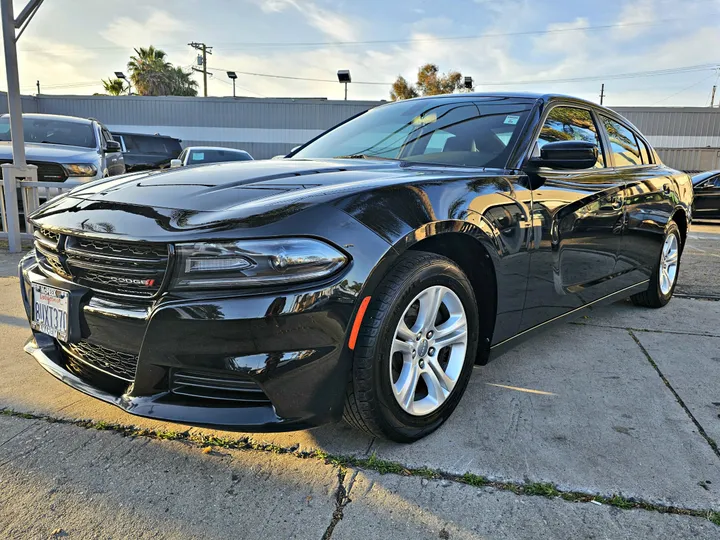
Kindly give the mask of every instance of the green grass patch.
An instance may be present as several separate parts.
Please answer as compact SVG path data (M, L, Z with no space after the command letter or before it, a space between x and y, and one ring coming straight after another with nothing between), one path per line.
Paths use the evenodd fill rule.
M473 474L469 472L467 472L459 479L464 483L476 487L486 486L489 482L487 479L481 476Z
M559 496L560 493L554 485L550 483L533 483L522 486L522 493L529 495L549 497L550 498Z

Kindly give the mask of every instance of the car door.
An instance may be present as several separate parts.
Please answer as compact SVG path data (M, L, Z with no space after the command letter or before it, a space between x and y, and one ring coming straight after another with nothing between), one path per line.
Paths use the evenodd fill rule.
M537 156L543 144L557 141L580 140L596 144L600 153L595 167L582 170L554 170L542 168L537 173L543 185L533 191L532 212L532 226L535 237L531 253L529 279L520 330L525 330L614 292L613 275L622 237L622 198L624 183L607 164L606 144L595 113L588 105L559 103L545 113L533 152Z
M113 176L123 174L125 170L124 158L121 150L117 150L111 151L107 149L107 142L111 141L115 141L108 129L101 125L100 127L102 146L105 157L105 161L109 176Z
M616 268L616 281L622 288L632 286L650 277L650 270L656 265L662 245L665 226L672 216L675 206L674 194L678 192L677 171L668 168L659 162L655 163L654 152L638 133L622 119L608 114L601 114L601 124L606 133L610 151L610 159L617 174L625 180L623 231L622 240Z
M720 219L720 174L702 182L695 187L694 198L694 216L697 220L706 218L713 219Z

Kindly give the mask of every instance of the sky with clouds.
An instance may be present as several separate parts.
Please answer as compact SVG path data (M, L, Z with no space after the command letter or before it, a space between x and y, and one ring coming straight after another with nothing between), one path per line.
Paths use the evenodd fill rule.
M238 74L237 95L277 97L325 97L342 100L343 88L336 80L337 69L351 69L353 80L349 92L350 99L388 99L391 82L400 74L412 81L420 64L434 62L444 71L457 70L473 77L479 91L541 91L560 92L596 100L604 80L607 105L708 106L710 91L720 72L711 66L720 64L720 0L205 0L125 0L118 2L91 0L46 0L18 44L22 93L36 93L35 80L39 80L43 94L90 94L103 91L99 80L125 68L133 47L154 45L165 50L171 63L190 68L198 54L186 44L195 41L211 44L209 95L226 96L233 92L225 70L313 79L308 81ZM689 67L685 72L645 76L617 76ZM6 89L4 62L0 87ZM27 1L15 1L16 14Z

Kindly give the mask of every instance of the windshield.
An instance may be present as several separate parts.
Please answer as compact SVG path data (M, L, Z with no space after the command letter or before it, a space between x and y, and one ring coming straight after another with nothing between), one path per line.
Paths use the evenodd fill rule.
M97 147L95 135L92 124L58 119L23 117L24 139L26 143L43 143L93 148ZM0 141L11 141L9 117L2 117L0 121Z
M248 153L230 150L200 149L191 151L188 164L192 164L209 163L231 161L244 161L252 159Z
M381 158L453 166L488 167L503 169L535 100L496 97L479 99L429 99L398 102L376 108L332 130L296 153L292 158L328 158L351 157Z

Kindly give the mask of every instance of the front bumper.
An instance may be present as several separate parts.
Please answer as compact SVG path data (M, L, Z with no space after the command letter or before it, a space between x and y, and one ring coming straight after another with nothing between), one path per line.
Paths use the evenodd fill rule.
M85 344L137 358L137 367L131 381L119 379L93 365L84 364L79 372L77 358L69 354L67 346L36 330L24 348L52 375L75 389L119 407L135 415L187 424L253 431L281 431L310 427L339 419L342 413L351 352L346 347L348 329L357 305L358 289L350 287L353 269L348 274L320 288L281 294L251 295L232 294L165 296L151 303L143 304L113 300L87 289L79 307L81 338ZM251 401L212 397L182 394L174 392L179 375L241 382L255 387L265 399ZM28 256L20 264L22 296L28 319L32 316L32 281L47 278L39 272L34 258Z

